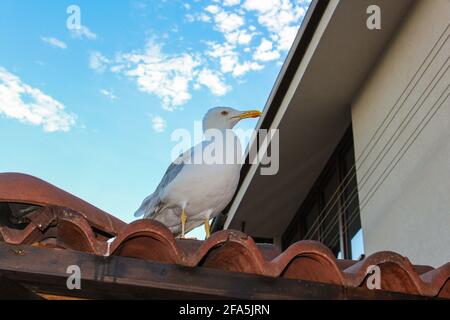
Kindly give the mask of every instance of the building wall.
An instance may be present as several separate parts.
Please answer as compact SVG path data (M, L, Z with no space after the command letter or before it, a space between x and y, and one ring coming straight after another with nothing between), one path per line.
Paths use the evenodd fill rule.
M352 105L352 116L355 145L355 151L362 224L366 254L384 250L392 250L409 257L413 263L438 266L450 261L450 98L445 99L449 94L450 73L447 68L450 64L447 60L450 54L449 26L450 18L450 0L419 0L407 17ZM440 40L425 64L420 66L439 38ZM437 110L434 116L424 128L425 123L432 115ZM444 102L439 109L437 101ZM397 165L393 166L400 157Z

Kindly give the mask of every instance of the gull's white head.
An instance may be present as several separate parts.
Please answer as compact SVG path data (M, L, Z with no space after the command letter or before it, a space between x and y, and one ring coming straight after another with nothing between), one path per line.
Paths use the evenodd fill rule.
M209 110L204 117L203 122L203 130L206 131L210 129L217 129L221 130L226 129L232 129L240 120L248 118L256 118L261 116L261 112L256 110L244 111L239 111L235 109L227 107L217 107Z

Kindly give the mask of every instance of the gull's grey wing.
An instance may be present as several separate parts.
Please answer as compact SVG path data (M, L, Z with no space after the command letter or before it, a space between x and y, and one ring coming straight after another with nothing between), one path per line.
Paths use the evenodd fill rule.
M191 151L188 152L181 155L169 166L154 193L147 197L143 202L140 208L135 212L134 216L137 217L144 216L144 218L154 218L157 213L164 207L164 203L161 202L160 195L166 186L175 179L185 165L184 161L187 156L191 154Z
M144 218L150 218L155 219L159 213L163 211L164 208L166 208L166 204L162 202L161 197L162 192L168 184L170 184L179 174L186 164L190 164L194 163L195 155L196 152L203 152L203 149L212 141L203 141L190 149L186 151L182 154L169 166L154 193L147 197L143 202L141 206L134 215L136 217L144 216Z
M163 190L169 183L173 181L180 172L184 166L184 162L180 161L181 162L176 161L169 166L156 190L156 192Z

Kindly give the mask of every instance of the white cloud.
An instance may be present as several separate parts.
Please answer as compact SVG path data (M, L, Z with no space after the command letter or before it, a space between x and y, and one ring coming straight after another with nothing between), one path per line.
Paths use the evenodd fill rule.
M167 122L160 116L150 115L152 123L152 126L153 130L159 133L164 132L167 126Z
M218 61L222 73L229 73L234 77L241 77L250 71L262 70L265 64L271 61L280 59L283 52L289 50L296 35L301 20L310 1L306 0L293 1L289 0L246 0L242 2L234 0L212 0L216 4L207 6L204 10L212 15L215 25L215 29L223 34L224 42L207 42L209 48L206 52L207 56ZM259 45L255 47L254 38L261 36ZM256 17L258 23L255 25L252 15ZM239 4L241 6L233 7Z
M110 66L110 71L116 73L123 75L135 81L137 86L140 91L155 95L161 100L163 108L169 111L173 111L190 100L192 97L190 92L192 88L198 89L202 86L206 87L213 94L219 96L223 96L231 90L230 86L226 84L225 79L222 73L205 66L206 60L199 55L186 53L175 55L170 55L163 53L160 46L150 42L143 51L135 51L128 53L117 54L114 60L110 60L97 52L93 53L90 60L91 68L98 71L102 71L106 70L106 66ZM230 48L216 48L216 54L234 54ZM101 93L108 97L109 92L105 91ZM222 53L221 50L231 50L227 53ZM233 72L232 68L227 72Z
M259 46L256 50L254 54L254 59L258 61L269 61L278 59L280 57L280 53L278 51L274 50L273 51L273 46L272 42L264 38L263 38L260 45Z
M205 5L202 19L196 14L187 17L190 22L198 21L209 22L214 21L214 29L223 35L223 41L206 41L208 48L204 53L211 63L207 67L211 69L215 63L219 63L219 69L222 74L229 74L235 77L241 77L248 72L263 69L268 62L280 60L285 52L289 50L297 33L302 19L311 0L212 0L212 4Z
M51 46L62 49L67 49L67 47L68 47L66 43L56 38L52 37L41 37L41 40L46 43L50 45Z
M167 110L172 111L177 107L185 103L191 99L190 88L190 83L194 80L195 69L200 65L200 61L193 55L187 53L173 56L163 54L160 47L153 44L149 44L144 52L138 52L123 54L114 62L118 63L112 68L119 68L121 73L135 80L138 86L139 90L156 95L162 100L163 107Z
M93 52L90 54L89 61L89 67L97 72L102 73L106 70L107 66L111 63L111 61L98 52Z
M220 68L221 73L231 73L232 76L236 77L240 77L244 75L250 71L255 71L263 69L264 66L256 62L248 61L241 63L239 60L239 53L234 45L228 43L220 44L212 42L213 43L208 43L210 49L205 52L209 57L214 58L219 60Z
M243 30L244 31L240 31L239 35L238 40L237 40L240 45L246 45L250 43L254 35L254 33L248 33L247 31Z
M291 48L293 42L297 34L299 28L292 26L288 27L286 27L281 30L279 34L278 43L278 47L280 50L287 51Z
M185 17L188 22L192 22L199 21L207 23L211 21L211 17L208 15L204 13L198 13L194 14L186 14L186 16Z
M193 22L197 20L197 16L192 14L186 14L185 17L188 22Z
M233 71L233 76L236 77L240 77L244 75L248 72L251 71L256 71L261 70L265 67L263 65L259 64L260 63L246 61L245 63L239 64L236 65Z
M131 6L134 8L139 10L143 10L147 8L148 7L147 3L140 1L131 1Z
M240 0L224 0L223 3L224 6L232 6L240 4Z
M263 1L257 0L246 0L243 5L245 9L251 12L255 12L258 17L259 24L268 30L273 40L276 41L278 49L284 51L289 50L297 33L300 23L306 12L305 8L309 6L310 1L308 0L295 1L294 4L289 0L267 0Z
M206 7L205 10L206 11L212 14L217 14L220 10L220 8L218 6L214 5L210 5Z
M112 66L110 70L111 72L115 73L119 73L123 70L125 69L125 65L114 65L116 66Z
M213 14L213 18L215 23L215 29L223 34L227 43L232 44L248 44L252 40L253 34L241 29L245 24L245 20L243 16L232 12L227 12L218 7L219 6L211 5L204 9Z
M112 91L104 89L102 89L101 88L100 93L111 100L113 100L113 101L117 99L117 95L116 97L115 95Z
M75 28L70 30L71 34L74 38L81 39L85 38L89 40L93 40L97 39L97 35L90 30L87 26L80 26L79 28Z
M203 41L207 48L202 51L197 51L190 46L184 51L173 54L161 53L161 45L150 44L142 50L136 50L126 53L120 53L110 60L99 53L91 54L90 64L91 68L99 72L104 72L108 67L111 72L119 74L134 80L140 91L155 95L160 98L164 109L171 111L186 103L192 98L191 89L199 89L204 86L215 95L223 95L233 88L226 82L231 76L241 81L243 76L250 72L261 70L269 63L279 63L283 55L290 47L299 27L300 23L311 0L213 0L199 12L193 12L193 5L183 7L190 12L185 15L185 19L189 22L214 23L214 29L223 36L223 40L217 39ZM162 34L158 40L165 39Z
M197 19L200 21L205 22L210 22L211 20L211 18L207 15L203 13L199 14Z
M205 10L213 15L213 17L215 24L215 29L223 34L227 43L234 45L240 45L249 44L252 40L255 33L251 32L242 28L245 24L245 19L243 15L235 12L228 12L219 7L214 5L211 5L205 8ZM233 3L237 4L240 2L232 1L227 4L230 5Z
M280 0L263 0L265 1L257 0L245 0L243 7L248 10L255 10L262 13L267 12L271 10L280 6Z
M245 21L243 17L237 14L233 13L228 13L226 12L222 11L218 13L216 13L214 18L217 27L219 31L226 34L227 33L232 32L238 29L244 25Z
M229 32L225 32L224 35L225 38L227 43L234 46L239 45L248 45L252 40L255 35L255 33L250 33L246 30L235 30L237 31Z
M21 122L36 125L42 126L45 132L56 132L60 131L65 132L69 131L76 123L76 115L66 112L64 105L53 98L43 93L43 92L24 83L15 75L0 67L0 113L9 118L17 119Z
M229 73L233 71L235 66L239 63L239 53L235 50L235 46L227 43L221 44L211 42L207 44L209 45L210 49L205 52L210 57L218 59L220 64L221 72L225 73Z
M231 88L227 85L224 82L219 73L213 71L205 68L200 71L198 75L197 83L205 86L209 88L212 93L217 96L222 96L226 94Z

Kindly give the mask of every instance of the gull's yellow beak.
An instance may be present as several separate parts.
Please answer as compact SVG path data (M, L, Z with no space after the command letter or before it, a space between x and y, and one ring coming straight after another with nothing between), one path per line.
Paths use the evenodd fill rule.
M240 120L250 118L257 118L261 116L263 114L260 111L256 110L251 110L249 111L245 111L240 114L237 116L233 117L233 119L239 118L238 119Z

